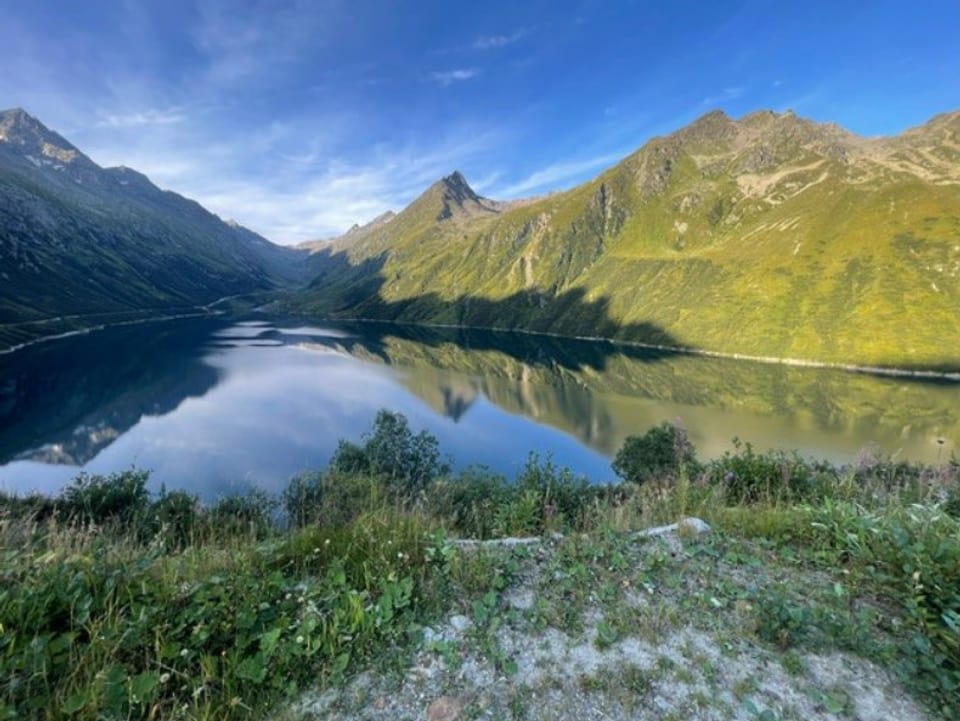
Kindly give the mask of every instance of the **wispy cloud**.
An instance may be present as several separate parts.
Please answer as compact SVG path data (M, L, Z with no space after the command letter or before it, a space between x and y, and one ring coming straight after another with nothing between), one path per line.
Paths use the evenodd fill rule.
M614 163L624 157L625 153L617 152L593 157L552 164L531 174L523 180L508 186L498 191L501 197L512 198L535 191L556 189L556 186L564 181L579 179L583 174Z
M711 95L706 97L701 101L701 105L706 106L714 105L723 102L727 102L739 99L745 95L747 88L742 86L732 86L721 89L723 90L717 95Z
M527 31L523 30L519 30L509 34L502 34L485 36L481 36L476 39L473 45L474 49L485 50L500 48L516 43L526 35Z
M477 77L481 71L476 68L462 68L445 71L435 71L430 74L430 78L434 81L444 86L448 86L454 83L468 80Z
M174 108L166 110L149 109L144 111L121 114L106 114L97 123L97 127L122 128L173 124L185 121L188 117L181 110Z
M233 218L276 242L288 244L342 233L355 222L363 223L387 210L401 210L432 183L456 169L483 168L484 160L503 140L496 130L457 126L437 135L400 144L388 143L369 145L363 152L337 153L315 127L325 127L328 134L333 120L317 117L311 121L266 128L261 138L251 139L250 134L240 131L212 142L187 124L164 127L164 133L150 133L140 145L122 147L104 137L102 146L84 148L100 164L125 164L147 174L155 183L194 199L223 218ZM494 178L484 177L481 182L492 182Z
M215 86L228 86L260 76L276 75L286 65L303 61L310 49L324 46L336 32L339 4L334 0L306 4L297 0L254 0L244 12L238 12L237 5L229 0L198 0L199 21L191 33L195 47L206 56L208 64L205 80Z

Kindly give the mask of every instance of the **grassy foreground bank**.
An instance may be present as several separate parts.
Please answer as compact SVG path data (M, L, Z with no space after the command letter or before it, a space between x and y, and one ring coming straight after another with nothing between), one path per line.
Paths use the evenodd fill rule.
M960 465L952 459L935 466L895 463L866 452L855 466L840 468L780 452L760 453L739 441L726 457L700 464L681 427L664 425L627 440L613 464L621 482L596 487L533 455L518 477L509 481L479 468L451 474L432 435L412 432L402 416L382 411L361 446L342 441L328 469L294 478L279 499L254 492L205 507L183 491L149 495L144 471L77 479L57 497L0 497L0 718L156 718L223 719L265 716L309 689L342 683L370 664L384 675L405 666L427 627L454 609L462 609L482 632L475 635L503 674L518 674L516 654L496 644L492 631L509 613L504 592L525 565L525 547L489 553L470 551L452 539L563 534L550 568L550 586L533 607L531 620L540 627L565 629L582 623L578 614L591 592L609 600L597 629L596 645L609 646L630 629L654 623L641 612L627 613L617 598L639 584L668 587L683 582L689 603L657 615L656 625L681 623L684 615L728 608L744 616L743 633L796 665L793 654L802 649L839 649L885 665L936 717L960 718ZM716 527L710 540L687 538L688 554L703 568L723 562L724 573L775 563L791 570L776 583L740 586L717 575L668 577L669 559L631 562L630 531L695 515ZM625 668L622 694L641 695L650 681ZM820 700L825 710L842 715L851 701L838 692ZM455 662L455 649L438 640L435 651ZM737 694L750 709L749 688Z

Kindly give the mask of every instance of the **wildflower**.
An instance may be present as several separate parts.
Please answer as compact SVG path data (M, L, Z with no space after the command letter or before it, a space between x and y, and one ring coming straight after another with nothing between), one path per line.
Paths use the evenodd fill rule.
M324 545L327 546L331 543L331 541L328 537L324 542Z
M180 655L180 656L184 658L188 656L190 652L189 649L185 648L181 650Z
M166 672L161 674L159 680L161 684L163 684L167 683L170 679L170 673Z
M300 635L299 634L296 638L296 643L299 644L303 644L305 641L304 636Z

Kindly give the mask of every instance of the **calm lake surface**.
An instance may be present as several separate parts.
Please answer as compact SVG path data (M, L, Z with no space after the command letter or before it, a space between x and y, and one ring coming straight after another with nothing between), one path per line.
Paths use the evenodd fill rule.
M381 407L405 413L414 429L428 428L457 467L478 463L513 476L533 450L597 481L612 479L609 461L627 435L639 433L660 422L682 420L702 459L724 454L735 435L762 448L784 448L839 462L853 462L869 444L905 460L946 461L960 437L960 384L899 379L648 352L620 346L505 333L451 331L373 324L333 325L271 320L232 321L218 317L118 327L40 344L0 358L0 490L56 492L80 472L107 473L135 466L151 470L153 487L186 488L207 499L257 486L278 493L295 472L326 466L340 438L359 440Z

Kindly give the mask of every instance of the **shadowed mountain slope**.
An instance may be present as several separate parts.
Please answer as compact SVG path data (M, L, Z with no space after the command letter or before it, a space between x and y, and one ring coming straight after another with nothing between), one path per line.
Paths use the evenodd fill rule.
M126 167L101 168L70 143L21 109L0 112L0 324L21 322L64 314L87 314L149 308L161 309L209 303L221 297L254 292L299 282L304 275L303 252L277 246L248 229L223 221L192 200L158 188L145 176Z

